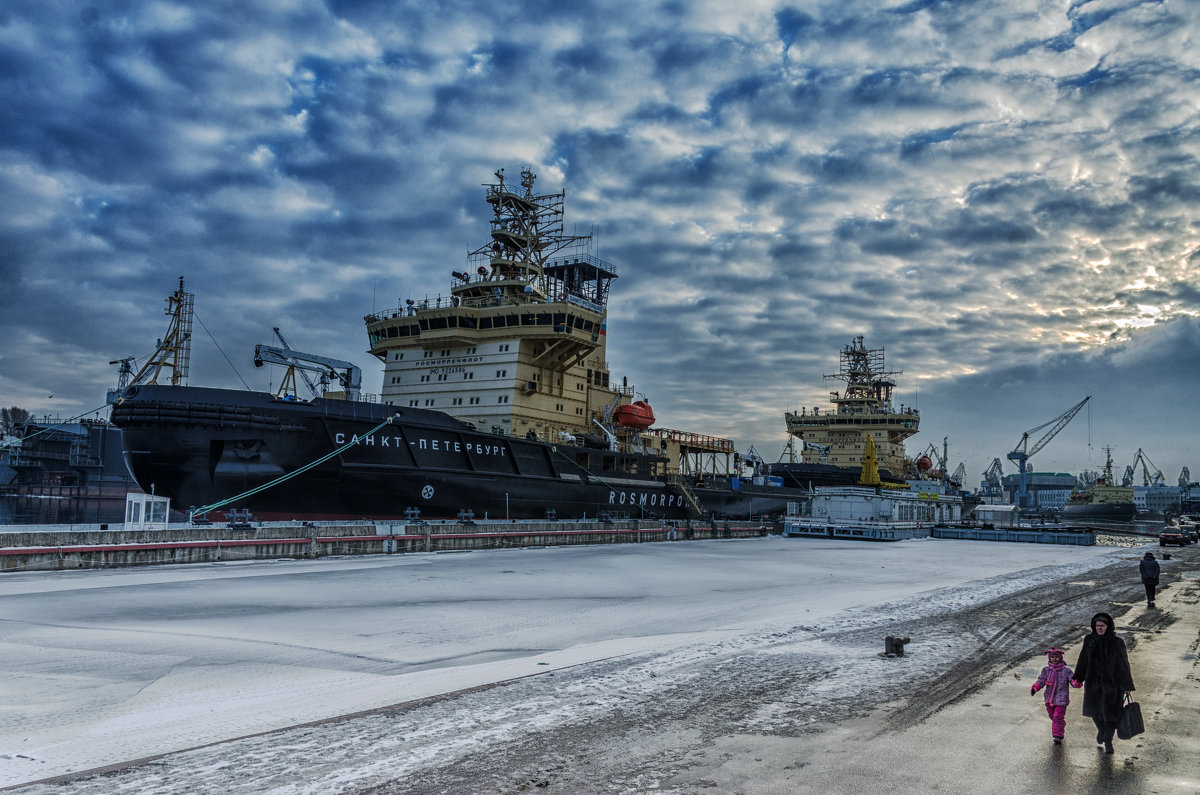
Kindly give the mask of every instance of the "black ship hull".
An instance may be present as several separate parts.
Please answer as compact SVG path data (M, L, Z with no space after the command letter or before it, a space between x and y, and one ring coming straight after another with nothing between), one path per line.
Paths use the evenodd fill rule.
M814 464L795 462L779 462L769 465L769 471L772 476L782 477L786 486L794 488L808 489L824 486L834 486L857 485L861 477L861 467L843 467L827 464ZM880 468L879 473L882 482L900 484L906 482L886 470Z
M1132 521L1137 514L1137 507L1132 503L1117 503L1083 504L1072 505L1068 503L1062 510L1061 516L1064 521L1096 523L1122 523Z
M436 518L522 519L619 517L681 519L699 515L681 486L668 482L662 457L549 443L483 433L440 412L372 403L317 399L306 401L278 399L270 394L190 387L145 385L129 388L112 410L112 421L121 428L127 466L142 490L169 497L177 511L217 504L301 469L302 473L211 512L210 518L225 516L227 509L248 510L259 519L379 519ZM339 447L342 452L317 465L313 463ZM391 416L392 422L370 433Z

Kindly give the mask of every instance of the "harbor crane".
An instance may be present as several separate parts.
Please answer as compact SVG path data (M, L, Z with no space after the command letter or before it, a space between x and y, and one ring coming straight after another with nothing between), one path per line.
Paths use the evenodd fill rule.
M1144 479L1143 486L1161 486L1165 485L1165 479L1161 471L1150 461L1141 448L1136 451L1134 458L1133 463L1126 471L1126 477L1129 482L1122 485L1130 486L1132 485L1135 469L1139 462L1141 463ZM1153 474L1150 472L1153 467Z
M807 441L804 441L804 449L816 451L819 457L819 462L827 465L830 446Z
M255 346L254 363L257 368L267 363L283 366L288 368L276 396L283 398L295 397L295 374L298 370L304 376L306 371L321 374L323 384L328 379L336 379L349 400L357 400L361 387L361 369L349 362L297 351L288 347L280 348L259 344ZM305 377L306 382L315 393L316 388L310 379ZM276 328L276 333L287 346L286 341Z
M330 383L330 378L327 372L321 371L319 377L319 385L314 382L306 369L300 369L299 373L313 397L321 397ZM285 350L290 352L295 350L288 340L281 331L279 327L273 327L273 331ZM293 392L295 387L294 378L296 370L290 370ZM285 374L284 382L289 378ZM281 383L281 392L285 387Z
M949 483L953 485L958 489L961 489L966 476L966 470L965 463L961 462L955 470L949 477Z
M1002 461L998 458L994 458L990 466L982 473L984 478L981 484L983 495L995 498L1001 497L1003 493L1002 479L1003 473Z
M1027 460L1044 447L1061 431L1092 397L1088 396L1058 417L1025 432L1014 449L1006 457L1017 464L1019 472L1019 487L1015 501L1018 507L1027 507L1029 495L1027 489ZM1029 435L1052 425L1052 427L1029 450Z

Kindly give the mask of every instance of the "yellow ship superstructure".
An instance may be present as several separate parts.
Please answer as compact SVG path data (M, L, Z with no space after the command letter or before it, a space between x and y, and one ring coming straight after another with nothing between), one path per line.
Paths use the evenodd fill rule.
M397 406L439 410L495 434L560 442L591 435L618 449L643 449L668 459L671 473L693 474L700 470L728 469L735 448L730 440L663 429L648 430L653 418L647 403L643 422L630 410L636 396L632 385L612 379L606 355L607 306L611 282L618 276L613 266L589 252L590 236L563 233L564 193L534 194L535 174L523 169L519 187L509 186L502 168L495 183L486 186L486 199L492 210L490 241L468 255L468 270L452 272L451 294L408 301L398 309L366 317L371 352L384 363L381 401Z
M867 437L873 445L880 469L896 478L907 477L912 466L905 453L904 440L918 432L920 419L918 410L893 403L894 378L902 371L887 371L885 365L884 349L867 349L861 335L841 350L839 372L824 378L844 382L844 388L830 393L831 411L815 406L784 414L789 434L804 442L803 461L807 464L819 463L855 469L862 468L867 451Z
M406 307L367 317L370 351L385 364L381 400L400 407L434 408L497 434L530 436L552 441L560 434L600 433L590 420L602 417L607 408L631 401L633 388L612 384L605 355L607 298L611 281L617 276L612 266L580 248L590 237L563 234L564 193L534 195L535 174L524 169L519 189L509 186L501 169L485 195L492 208L491 241L468 256L468 271L454 271L450 295L407 301Z

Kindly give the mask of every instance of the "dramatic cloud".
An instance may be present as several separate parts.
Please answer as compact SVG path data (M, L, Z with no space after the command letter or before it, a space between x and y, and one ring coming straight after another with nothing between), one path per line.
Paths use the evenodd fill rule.
M481 186L497 167L533 167L544 190L567 190L567 227L595 233L594 250L619 268L609 322L612 367L652 400L662 426L729 436L773 459L784 441L783 411L825 403L839 348L860 333L902 371L901 400L922 410L924 427L909 451L950 438L952 466L965 460L971 480L1031 429L1092 393L1091 407L1033 461L1035 468L1076 471L1097 465L1109 443L1122 465L1142 446L1173 483L1185 464L1200 472L1195 404L1200 391L1200 234L1194 213L1200 193L1200 61L1194 51L1200 8L1183 0L724 2L347 3L315 0L242 4L103 1L83 7L13 0L0 10L0 403L67 417L101 406L117 375L109 360L146 355L164 330L163 301L182 275L198 300L191 384L267 386L268 374L249 365L253 346L279 325L299 348L359 362L377 392L379 367L365 351L364 313L448 289L449 275L486 236Z

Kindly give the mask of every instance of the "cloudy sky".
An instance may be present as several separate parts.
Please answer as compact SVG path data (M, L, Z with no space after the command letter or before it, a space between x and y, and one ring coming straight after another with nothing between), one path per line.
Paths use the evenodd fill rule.
M1035 469L1076 471L1100 463L1109 444L1121 470L1140 446L1173 484L1186 464L1200 480L1200 230L1194 217L1200 194L1200 4L1178 0L838 0L834 2L402 2L275 0L251 3L6 0L0 13L0 402L67 417L102 406L120 357L145 357L165 330L164 300L182 275L197 301L191 384L266 388L270 374L251 365L252 348L279 325L297 348L359 362L369 391L379 391L380 367L368 354L363 314L445 291L468 251L485 242L488 217L481 190L496 168L532 167L543 191L567 191L568 227L596 233L595 251L620 269L610 306L609 361L654 403L660 426L729 436L775 460L785 439L783 411L826 404L839 349L860 334L901 371L899 399L924 415L910 453L949 436L951 468L964 461L970 482L1029 431L1092 394L1090 405L1032 461Z

